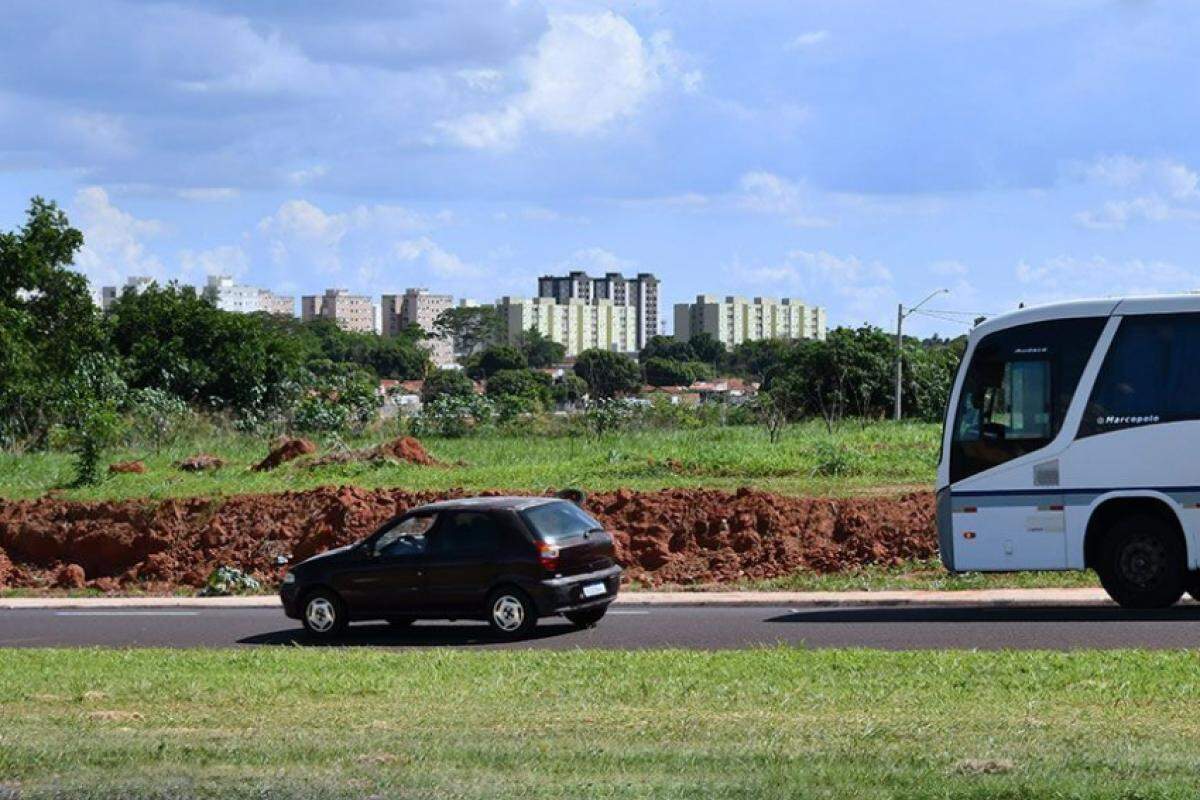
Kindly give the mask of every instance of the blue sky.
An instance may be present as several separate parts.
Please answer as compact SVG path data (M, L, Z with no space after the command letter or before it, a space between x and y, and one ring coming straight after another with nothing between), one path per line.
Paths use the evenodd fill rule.
M7 4L0 34L0 227L15 227L34 193L59 200L88 239L76 265L99 285L139 273L196 283L215 271L296 295L339 285L374 295L418 285L483 300L534 293L536 275L571 268L656 272L663 281L664 308L700 293L794 296L827 306L832 323L894 325L895 306L946 286L937 309L994 313L1029 303L1069 297L1200 289L1195 243L1200 229L1200 5L1192 2L806 2L655 0L604 3L509 0L299 3L284 0L180 2L18 0ZM959 333L963 326L946 318L920 317L911 320L914 333Z

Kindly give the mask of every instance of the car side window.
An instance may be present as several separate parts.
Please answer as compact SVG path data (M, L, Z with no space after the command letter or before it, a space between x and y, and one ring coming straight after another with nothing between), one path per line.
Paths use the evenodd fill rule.
M429 551L432 555L444 557L487 557L495 554L498 550L501 536L500 527L491 514L483 512L461 511L450 514L436 532L431 535Z
M432 528L436 520L436 515L429 514L406 517L379 536L374 543L374 551L377 556L401 556L424 552L426 548L426 535Z

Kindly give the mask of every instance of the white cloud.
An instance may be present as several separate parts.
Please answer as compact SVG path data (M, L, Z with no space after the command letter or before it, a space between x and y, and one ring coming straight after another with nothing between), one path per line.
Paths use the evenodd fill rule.
M195 187L179 189L176 194L182 199L203 202L221 202L236 199L239 195L239 190L229 187Z
M161 222L150 219L140 219L112 204L106 191L97 185L78 190L74 197L71 216L84 235L84 243L75 260L75 265L94 285L119 285L127 276L142 275L165 280L163 265L159 258L147 250L142 239L163 234L164 228Z
M342 245L350 246L362 260L372 257L371 250L379 251L378 240L397 233L421 230L449 220L448 211L430 216L400 206L380 205L359 205L345 212L327 212L309 201L298 199L284 202L275 213L259 221L257 231L268 238L273 262L283 264L293 259L307 260L325 272L337 272L342 269ZM354 235L359 241L346 243Z
M830 34L828 30L815 30L802 33L792 39L788 44L788 49L801 49L813 46L824 42L830 38Z
M474 277L483 273L478 268L465 262L455 254L447 251L427 236L416 239L397 242L393 249L394 255L401 261L420 264L439 277L448 278Z
M750 284L768 286L773 294L793 293L809 302L827 305L836 321L853 324L867 320L881 324L894 315L895 293L891 271L879 261L864 261L854 256L838 256L825 251L809 251L796 249L787 253L782 263L751 268L735 267L734 276Z
M246 253L239 245L224 245L200 251L184 250L179 253L181 271L187 279L199 282L209 275L227 275L238 278L246 274L249 268L249 260Z
M1074 215L1075 222L1084 227L1097 230L1120 230L1135 222L1200 221L1200 209L1195 204L1200 198L1200 175L1185 164L1171 159L1141 159L1123 155L1105 157L1088 164L1071 166L1070 172L1091 186L1104 190L1118 189L1133 195L1106 201L1097 209L1080 211Z
M801 227L824 227L830 225L829 221L810 213L806 189L801 183L792 181L766 171L755 171L744 174L739 181L738 203L742 208L755 212L783 217L792 224Z
M684 59L674 48L669 32L657 32L646 42L630 22L610 11L596 14L559 14L550 16L550 27L538 42L535 54L520 61L519 68L527 88L510 98L502 108L493 111L469 114L438 124L456 143L473 148L503 148L513 146L528 127L575 136L586 136L602 131L619 119L634 115L653 94L672 82L686 91L695 91L703 78L698 71L684 69Z
M958 277L965 276L968 271L967 266L961 262L954 260L941 260L930 265L930 271L938 275L950 277Z
M596 273L619 272L632 269L637 265L634 261L622 258L608 250L600 247L592 247L577 250L567 259L558 264L558 270L582 270Z
M1135 259L1114 262L1101 257L1081 259L1061 255L1036 265L1022 260L1016 267L1014 275L1027 293L1021 299L1031 303L1039 303L1090 296L1119 296L1170 293L1200 290L1200 272L1167 261Z

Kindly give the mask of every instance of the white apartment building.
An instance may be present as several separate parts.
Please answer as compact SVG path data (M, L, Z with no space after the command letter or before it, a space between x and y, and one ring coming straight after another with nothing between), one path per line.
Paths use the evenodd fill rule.
M295 300L292 296L276 295L268 290L257 287L235 283L232 277L227 275L210 275L203 290L203 296L221 310L237 313L253 313L261 311L272 314L295 315Z
M659 281L652 273L640 273L634 278L627 279L619 272L610 272L599 278L591 278L583 271L571 271L565 276L544 275L538 279L538 295L542 298L552 298L561 303L576 300L595 304L606 300L619 307L633 307L637 326L636 346L630 352L640 350L659 329Z
M426 288L408 288L403 295L386 294L381 297L382 335L395 336L407 325L416 324L429 335L435 332L434 324L441 313L453 307L452 295L430 293ZM446 366L454 363L453 341L444 337L432 337L424 340L422 344L428 351L431 359L437 366Z
M118 297L127 289L131 289L139 295L156 282L153 278L145 276L129 276L122 287L112 286L103 286L100 291L100 309L107 311Z
M699 295L694 303L675 304L675 339L685 341L702 332L708 333L729 348L747 341L767 339L825 339L827 329L826 310L822 307L808 305L794 298L777 299L756 297L751 300L741 297L729 296L722 299L713 295Z
M368 296L350 294L347 289L339 288L326 289L323 295L304 295L301 300L301 317L305 321L321 318L333 320L343 330L368 333L379 332L380 326L380 310Z
M511 344L517 344L525 332L533 327L550 339L565 346L567 356L573 357L585 350L595 348L625 353L635 353L639 348L639 321L637 307L630 305L619 305L608 299L595 299L590 302L577 298L559 300L553 297L541 297L529 299L516 297L503 297L497 304L506 325L506 339Z

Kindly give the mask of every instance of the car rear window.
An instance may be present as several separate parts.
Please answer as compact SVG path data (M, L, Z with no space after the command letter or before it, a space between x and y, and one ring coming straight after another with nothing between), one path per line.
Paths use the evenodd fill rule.
M536 535L543 540L550 542L574 537L603 527L600 523L576 505L565 501L558 501L532 507L521 512L521 516Z

